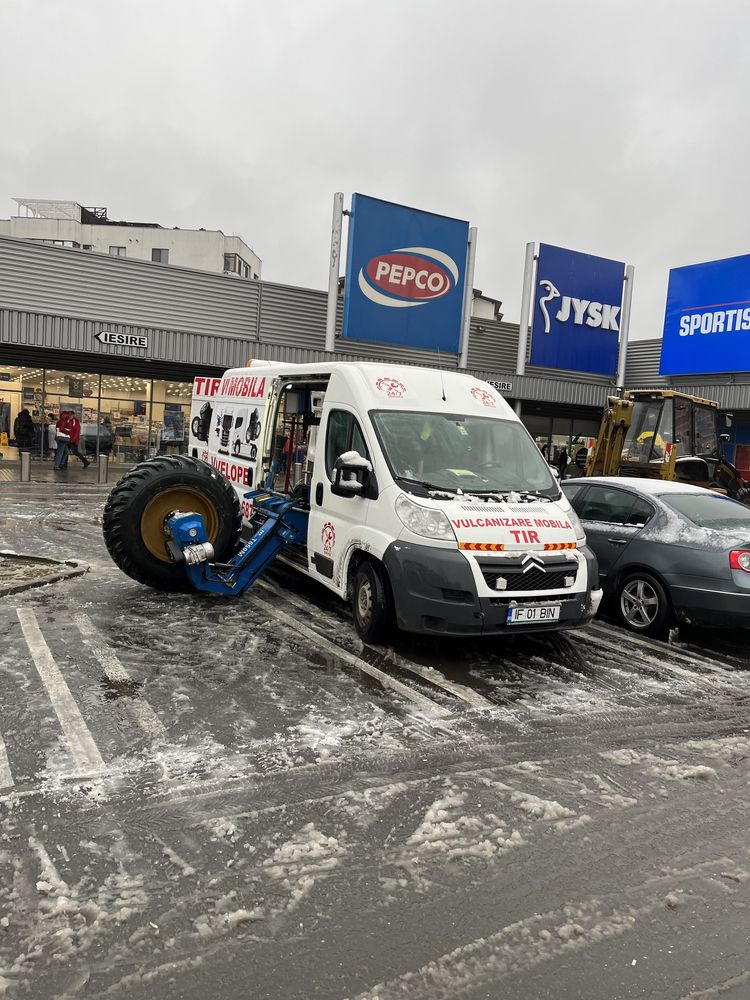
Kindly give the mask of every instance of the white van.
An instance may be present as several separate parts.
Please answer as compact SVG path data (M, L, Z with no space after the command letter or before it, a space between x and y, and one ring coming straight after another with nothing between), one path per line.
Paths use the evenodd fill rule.
M286 551L283 558L351 603L357 629L368 640L378 636L391 615L407 631L453 635L478 635L573 628L593 618L601 598L596 561L577 518L545 460L513 410L491 385L466 374L386 364L342 362L300 365L254 362L247 368L228 370L221 379L196 379L192 416L197 416L210 398L218 420L208 442L190 436L190 455L210 463L232 482L240 499L245 526L257 526L247 492L261 487L292 494L309 516L306 546ZM240 417L238 450L232 448L232 423Z

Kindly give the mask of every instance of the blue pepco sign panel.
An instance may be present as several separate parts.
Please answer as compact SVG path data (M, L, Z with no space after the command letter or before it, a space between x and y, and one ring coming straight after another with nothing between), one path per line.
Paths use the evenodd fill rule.
M540 243L536 283L533 299L531 365L614 376L617 366L620 317L625 267L624 263Z
M726 259L672 269L669 278L660 368L661 375L678 375L750 371L750 254Z
M468 222L435 215L354 193L349 232L343 336L352 339L381 342L456 353L459 347L468 235Z

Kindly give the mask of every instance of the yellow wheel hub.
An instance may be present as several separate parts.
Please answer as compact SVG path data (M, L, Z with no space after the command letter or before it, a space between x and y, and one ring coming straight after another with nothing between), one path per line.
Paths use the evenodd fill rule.
M213 502L197 489L183 484L163 490L151 499L144 510L141 518L140 529L141 537L145 546L152 555L163 562L171 562L166 546L166 536L164 530L164 525L169 515L175 511L198 513L202 516L210 543L214 543L219 532L219 518L217 510Z

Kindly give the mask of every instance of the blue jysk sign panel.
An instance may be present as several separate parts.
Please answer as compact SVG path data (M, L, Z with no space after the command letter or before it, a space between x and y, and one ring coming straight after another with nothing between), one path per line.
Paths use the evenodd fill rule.
M750 255L736 257L672 269L669 276L660 368L661 375L678 375L750 371Z
M349 232L343 336L352 339L381 342L456 353L459 347L469 223L409 208L354 193Z
M574 371L614 375L617 367L620 315L625 267L624 263L540 243L536 283L533 299L531 365Z

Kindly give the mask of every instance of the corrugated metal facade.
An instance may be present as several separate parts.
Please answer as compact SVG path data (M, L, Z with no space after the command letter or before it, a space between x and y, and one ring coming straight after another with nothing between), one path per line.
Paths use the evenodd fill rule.
M358 358L456 369L458 355L338 339L334 356L324 352L326 305L326 292L266 282L244 281L221 275L0 238L0 352L3 344L95 356L221 368L244 365L251 357L294 362ZM479 377L513 382L513 398L601 407L612 384L611 379L530 368L524 377L514 376L519 326L485 320L472 320L467 365ZM148 350L100 345L94 335L101 330L147 335ZM342 322L342 304L338 310L338 332Z
M687 376L663 376L659 374L661 347L661 338L641 341L634 341L629 346L626 374L626 384L631 387L667 387L705 398L716 400L724 409L750 409L750 376L740 373Z

